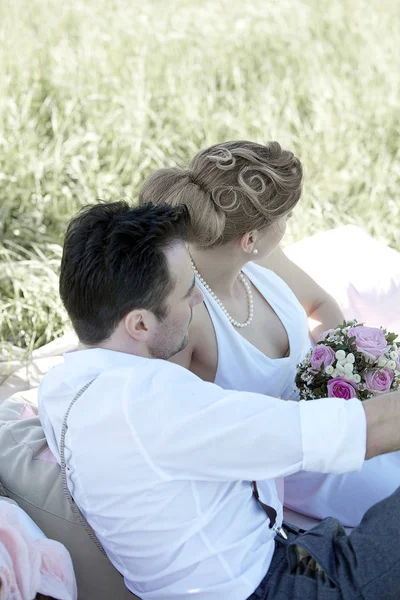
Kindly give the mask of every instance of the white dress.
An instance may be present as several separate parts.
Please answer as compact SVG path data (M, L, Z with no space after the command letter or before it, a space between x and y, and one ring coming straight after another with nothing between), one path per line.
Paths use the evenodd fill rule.
M248 263L243 271L249 279L271 306L281 321L289 339L289 356L282 358L269 358L239 334L238 330L230 324L222 310L200 282L197 282L203 293L206 306L212 319L218 345L218 366L214 382L224 388L261 393L287 399L297 398L294 386L296 367L310 347L307 317L306 313L290 289L281 278L273 272L253 263Z
M291 290L283 280L273 272L253 263L249 263L242 270L270 305L280 319L288 335L290 351L288 358L272 359L266 356L238 333L228 320L219 306L198 279L197 283L203 294L205 303L213 323L218 347L218 363L215 383L226 389L256 392L283 398L295 398L294 385L297 364L303 359L311 344L306 313ZM375 503L391 494L400 484L400 452L373 458L365 462L362 471L337 475L300 472L285 479L284 489L284 505L293 510L320 519L329 516L337 517L344 525L352 527L358 525L366 510ZM276 481L279 498L283 499L283 482ZM277 428L283 428L285 423L276 423ZM263 486L260 481L258 485L261 494Z

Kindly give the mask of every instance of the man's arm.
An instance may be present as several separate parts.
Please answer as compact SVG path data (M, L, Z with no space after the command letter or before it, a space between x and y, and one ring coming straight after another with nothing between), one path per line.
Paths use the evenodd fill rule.
M163 477L193 480L219 480L230 481L271 479L304 470L326 473L341 473L360 470L366 457L400 449L400 392L369 400L364 407L362 402L354 398L347 401L337 398L327 398L310 401L285 401L255 393L225 390L214 384L204 382L185 369L164 361L157 361L157 368L143 398L126 405L126 415L149 461ZM137 396L136 378L132 377L132 397ZM131 396L128 383L124 392L127 398Z
M315 342L317 342L321 333L342 323L344 319L343 314L336 301L307 274L287 257L279 246L271 255L259 262L260 265L273 271L285 281L292 290L305 310L310 321L311 334Z
M127 407L127 415L149 458L166 477L193 479L233 481L271 479L304 470L339 473L361 469L366 454L366 417L361 402L355 399L347 401L336 398L330 398L309 402L285 401L259 394L225 390L216 385L202 381L187 370L167 362L160 361L145 398ZM126 397L130 397L129 386L125 390ZM149 428L149 412L153 418Z

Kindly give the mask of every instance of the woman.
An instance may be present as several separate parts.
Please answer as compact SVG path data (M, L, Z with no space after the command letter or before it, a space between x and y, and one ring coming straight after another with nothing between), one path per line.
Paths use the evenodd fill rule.
M265 146L245 141L233 141L216 145L197 153L187 169L173 168L159 170L151 174L141 189L139 202L166 202L172 205L185 204L190 211L193 231L193 242L190 248L197 283L204 295L204 306L194 311L189 346L174 359L208 381L213 381L224 388L253 391L284 398L295 398L294 382L296 367L310 347L308 317L318 324L311 333L315 341L321 332L342 323L343 316L335 301L285 256L278 246L285 232L287 222L300 199L302 188L302 165L292 152L284 151L276 141ZM320 518L329 515L341 518L345 525L356 526L368 507L395 490L396 484L385 468L385 464L398 459L397 454L367 462L362 472L340 476L300 473L287 479L285 485L285 504L294 509Z

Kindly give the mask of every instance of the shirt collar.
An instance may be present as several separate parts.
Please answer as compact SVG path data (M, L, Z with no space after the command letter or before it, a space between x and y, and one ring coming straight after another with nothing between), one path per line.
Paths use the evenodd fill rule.
M100 371L104 369L113 368L130 367L137 366L139 362L153 360L146 358L137 356L132 354L101 348L93 348L89 349L71 351L64 353L64 364L69 367L74 368L75 372L93 368Z

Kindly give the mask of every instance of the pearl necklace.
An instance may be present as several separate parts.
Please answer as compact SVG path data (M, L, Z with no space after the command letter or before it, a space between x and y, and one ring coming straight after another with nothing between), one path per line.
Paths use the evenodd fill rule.
M227 310L224 306L221 301L212 290L205 280L202 277L195 265L193 261L191 261L191 265L194 272L196 276L213 298L222 310L229 321L232 325L238 328L242 328L248 326L252 322L254 314L253 305L253 298L251 289L249 284L246 278L242 272L240 272L239 277L244 287L247 296L248 306L248 316L247 320L243 324L237 321L229 314Z

